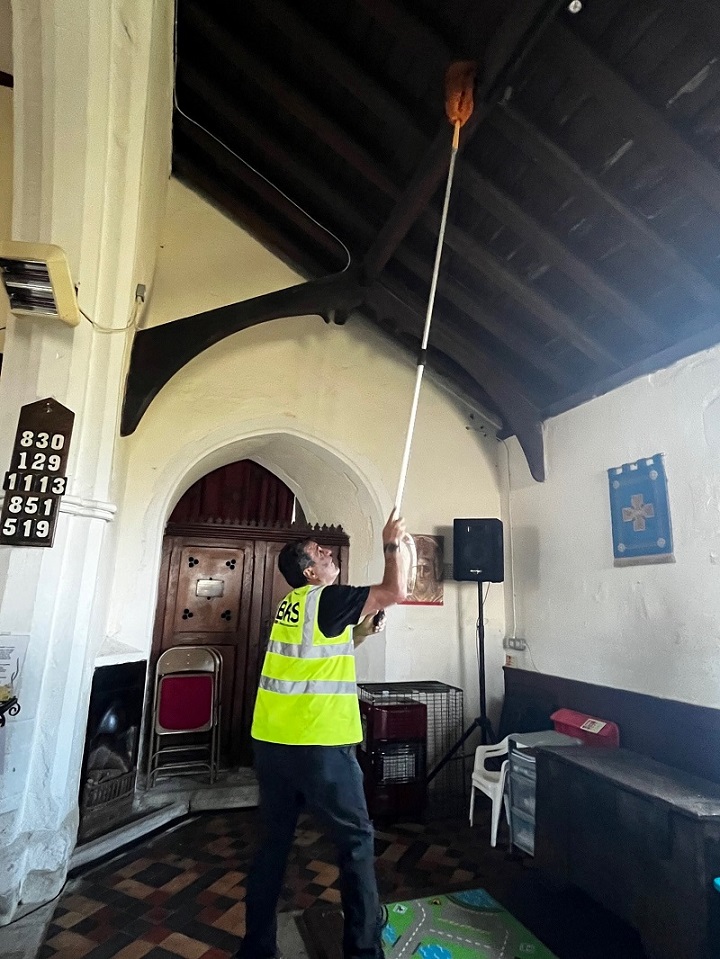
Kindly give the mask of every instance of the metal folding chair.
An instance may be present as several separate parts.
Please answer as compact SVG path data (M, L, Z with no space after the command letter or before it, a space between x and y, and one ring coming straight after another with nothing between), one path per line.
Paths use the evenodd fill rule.
M183 646L167 650L157 659L151 744L148 765L149 784L153 786L159 776L174 775L192 775L207 770L211 784L216 780L219 762L220 726L220 695L222 675L222 658L216 650L208 646Z

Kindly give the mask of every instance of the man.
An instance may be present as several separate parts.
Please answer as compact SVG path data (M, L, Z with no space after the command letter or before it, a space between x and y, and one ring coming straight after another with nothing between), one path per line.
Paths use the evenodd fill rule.
M405 523L393 511L382 533L385 568L381 584L359 587L334 585L339 572L330 550L310 541L285 545L279 556L277 565L293 590L278 606L260 680L252 730L265 838L248 875L246 903L246 934L237 955L241 959L274 959L277 953L276 908L300 810L306 808L314 813L338 847L344 927L343 948L345 959L382 959L380 906L375 875L373 831L367 812L361 772L355 756L355 746L362 738L355 674L354 645L382 627L373 621L374 615L406 598L406 576L401 559L400 544L405 535Z

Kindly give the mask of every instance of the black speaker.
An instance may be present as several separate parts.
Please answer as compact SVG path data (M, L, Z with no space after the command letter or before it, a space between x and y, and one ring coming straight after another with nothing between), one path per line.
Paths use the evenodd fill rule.
M457 581L504 582L504 572L503 526L501 520L493 518L477 518L473 519L454 519L453 579Z

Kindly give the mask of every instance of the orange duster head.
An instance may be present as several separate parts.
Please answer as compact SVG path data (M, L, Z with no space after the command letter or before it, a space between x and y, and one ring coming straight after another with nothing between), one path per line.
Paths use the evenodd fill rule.
M477 68L476 61L458 61L451 64L447 70L445 80L445 107L448 118L455 127L453 145L457 147L460 128L465 124L472 114L473 110L473 91Z

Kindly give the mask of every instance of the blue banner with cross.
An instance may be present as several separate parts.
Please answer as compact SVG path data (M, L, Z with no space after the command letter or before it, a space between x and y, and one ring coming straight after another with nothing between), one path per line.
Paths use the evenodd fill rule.
M656 454L650 457L609 469L608 474L614 558L614 566L674 562L672 534L665 469L662 454Z

